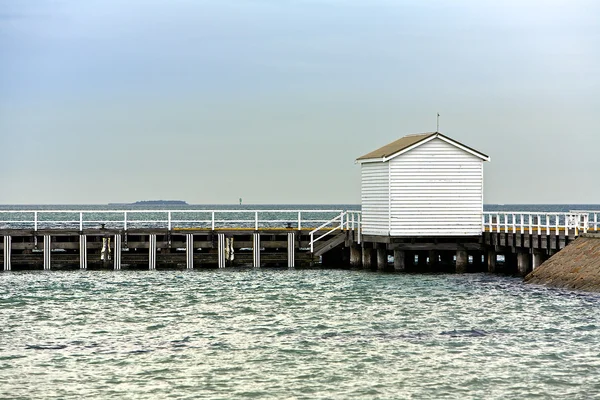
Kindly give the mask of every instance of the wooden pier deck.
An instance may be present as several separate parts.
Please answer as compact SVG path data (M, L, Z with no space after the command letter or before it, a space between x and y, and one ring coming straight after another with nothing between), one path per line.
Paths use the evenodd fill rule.
M0 258L4 270L51 269L179 269L245 267L345 267L405 271L483 271L525 274L572 241L581 233L598 231L600 212L540 213L510 212L487 212L483 214L481 234L461 237L362 235L360 211L326 210L225 210L232 218L218 218L220 211L194 210L177 211L151 210L134 211L126 210L79 211L75 210L14 211L1 210L0 216L0 236L2 236ZM310 213L332 217L328 219L305 218ZM211 215L209 219L197 219L199 213ZM192 218L181 218L182 213L196 216ZM115 219L114 214L121 214L124 219ZM282 219L282 212L292 215ZM143 217L130 219L136 213ZM54 215L54 219L39 216ZM252 218L239 218L243 214ZM156 213L167 217L156 217Z

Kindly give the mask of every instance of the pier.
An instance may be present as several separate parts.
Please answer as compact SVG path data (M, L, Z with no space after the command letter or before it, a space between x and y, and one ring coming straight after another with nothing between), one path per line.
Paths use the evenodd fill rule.
M0 210L0 233L2 240L2 263L4 270L76 268L85 269L110 268L116 269L147 268L151 270L166 268L222 268L239 266L264 267L347 267L394 271L420 272L451 271L459 273L483 271L525 275L583 233L598 231L600 211L576 210L565 212L483 211L483 165L491 160L489 156L438 132L430 132L405 136L355 159L361 170L361 211L323 209L295 210Z
M321 209L317 210L16 210L0 210L1 261L4 270L57 269L185 269L243 267L332 268L360 268L387 271L423 272L438 271L474 272L500 272L525 275L550 256L562 249L581 234L599 232L600 211L573 211L566 213L484 212L478 236L417 236L397 237L363 234L362 211Z

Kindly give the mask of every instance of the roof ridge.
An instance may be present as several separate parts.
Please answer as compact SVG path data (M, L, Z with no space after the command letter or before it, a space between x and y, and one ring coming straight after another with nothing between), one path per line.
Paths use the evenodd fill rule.
M488 156L445 135L437 131L435 132L429 132L406 135L398 139L364 155L356 159L356 161L372 159L376 161L380 160L383 161L387 158L403 151L411 147L416 146L425 141L433 137L437 137L454 145L455 146L472 153L481 158L489 160Z

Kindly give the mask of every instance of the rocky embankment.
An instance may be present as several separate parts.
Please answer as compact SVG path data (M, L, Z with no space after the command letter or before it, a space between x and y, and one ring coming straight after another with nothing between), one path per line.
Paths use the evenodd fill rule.
M556 287L589 291L600 292L600 234L586 234L581 236L558 253L554 255L525 277L525 283L541 284Z

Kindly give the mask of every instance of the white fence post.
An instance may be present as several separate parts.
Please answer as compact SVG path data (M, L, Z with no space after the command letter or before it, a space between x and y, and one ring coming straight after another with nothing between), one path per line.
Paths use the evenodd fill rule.
M258 230L259 223L258 216L258 211L255 211L255 230Z
M79 230L82 231L83 229L83 212L80 212L79 215Z

